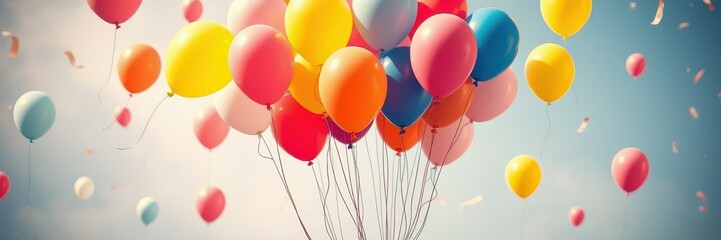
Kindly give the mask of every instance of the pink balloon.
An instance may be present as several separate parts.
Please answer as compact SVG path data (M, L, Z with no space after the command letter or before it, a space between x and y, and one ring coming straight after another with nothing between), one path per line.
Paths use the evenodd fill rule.
M464 154L469 148L472 142L474 133L474 128L472 123L469 118L463 116L462 118L448 126L436 129L435 138L433 135L433 129L429 126L421 126L421 128L425 128L425 132L423 136L422 148L431 163L436 166L448 165L454 162ZM456 133L457 128L459 133L457 135ZM454 141L453 147L450 147ZM459 128L459 123L461 124Z
M114 112L115 118L117 123L121 125L122 127L127 128L128 125L131 119L131 114L128 108L119 106L115 110L115 114Z
M454 15L445 13L432 16L420 25L411 43L411 50L410 55L413 71L421 86L436 99L448 96L457 90L469 76L475 64L477 53L477 44L472 30L464 20Z
M118 29L120 24L125 22L133 16L139 7L143 0L87 0L89 7L103 20L111 24L115 24Z
M259 104L250 99L240 90L236 84L229 84L214 95L214 105L220 117L232 128L242 133L249 135L258 135L265 131L269 126L271 121L270 114L266 107Z
M182 11L184 16L187 21L192 23L193 22L199 19L202 14L203 10L203 6L200 0L184 0L182 7Z
M397 46L400 47L410 47L411 43L411 41L410 37L406 36L406 38Z
M290 44L284 35L276 29L266 25L253 25L242 30L235 38L229 52L229 61L231 73L235 82L242 91L250 98L254 101L262 105L270 105L277 102L287 91L292 79L294 58Z
M1 171L0 172L0 200L3 200L6 195L7 195L11 188L11 181L8 175L5 173Z
M209 224L216 220L222 213L224 209L225 205L225 198L223 192L217 187L210 186L198 192L196 196L196 208L199 214L204 221Z
M612 175L617 185L627 193L627 195L641 187L647 178L650 170L650 168L648 160L644 153L638 148L629 147L621 150L614 157L612 163Z
M287 4L282 0L235 0L231 5L228 12L227 21L227 25L229 29L233 34L237 34L246 27L256 24L263 24L268 25L285 34L284 21Z
M477 86L473 93L472 101L469 108L466 113L466 116L475 122L484 122L492 120L507 110L511 105L516 97L518 86L517 78L515 72L510 68L509 68L498 76L488 81L479 81Z
M194 126L196 136L202 145L211 150L221 144L228 134L229 130L229 126L225 123L219 115L214 107L208 107L202 111L196 116Z
M642 54L638 53L633 53L627 58L626 63L626 68L628 73L635 79L641 75L642 75L646 67L646 62L645 58Z
M585 217L585 215L584 211L581 207L577 206L571 208L568 215L569 220L574 227L577 227L581 225Z

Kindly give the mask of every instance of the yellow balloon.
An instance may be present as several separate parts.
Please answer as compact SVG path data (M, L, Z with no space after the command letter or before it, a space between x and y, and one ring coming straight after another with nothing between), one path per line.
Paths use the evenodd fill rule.
M286 8L285 19L285 26L287 37L293 48L312 64L317 65L323 64L328 57L334 52L339 49L345 47L350 38L353 25L353 19L350 7L345 0L292 0Z
M232 80L228 63L228 52L234 36L222 25L211 21L203 20L188 24L176 33L169 46L167 54L166 77L167 83L171 90L170 96L177 94L181 96L191 98L207 96L225 87Z
M556 44L550 43L545 43L535 48L528 56L525 67L525 72L527 83L537 97L549 104L563 97L573 83L574 79L575 69L573 60L569 53L562 47Z
M562 37L565 42L570 36L571 36L577 33L583 27L590 17L592 10L592 0L541 0L540 6L543 19L552 31Z
M293 77L289 87L289 91L292 96L301 106L310 111L317 114L322 114L327 111L325 109L320 101L320 97L318 89L318 78L321 70L321 66L313 65L311 64L300 55L299 54L295 56L295 60L293 68Z
M540 183L542 177L541 170L536 160L532 157L528 155L518 155L509 161L505 173L507 184L512 191L521 198L525 199L531 195L537 188Z

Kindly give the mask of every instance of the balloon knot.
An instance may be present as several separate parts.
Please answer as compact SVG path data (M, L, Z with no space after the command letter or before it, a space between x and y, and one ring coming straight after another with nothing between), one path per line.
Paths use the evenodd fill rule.
M563 41L567 41L568 39L567 35L566 37L565 35L562 39Z
M259 131L255 134L257 135L259 139L262 138L262 131Z
M406 133L405 127L401 127L399 134L400 135L402 135Z
M547 106L551 106L551 102L547 102Z
M475 79L473 79L474 81L473 80L473 85L476 87L478 87L478 83L479 81Z
M431 133L433 134L437 134L437 129L438 128L434 127L431 129Z
M267 104L266 107L266 109L270 111L271 109L272 111L272 108L270 104Z
M35 142L31 139L30 138L29 143L33 143Z
M322 115L322 119L325 120L330 116L326 113L328 112L323 112Z
M130 92L129 97L132 98L133 96L132 92L131 94Z
M307 165L308 166L312 166L314 163L311 161L309 161Z
M438 98L434 98L432 104L433 105L439 105L440 103L440 102Z
M396 156L400 157L401 156L401 152L400 149L397 149L396 154Z
M168 97L172 97L176 94L172 92L168 92L166 93Z
M350 135L351 140L354 140L358 139L358 138L355 132L352 132Z
M114 23L115 27L116 30L121 28L120 23L116 22Z
M353 149L353 144L352 143L348 145L348 149Z

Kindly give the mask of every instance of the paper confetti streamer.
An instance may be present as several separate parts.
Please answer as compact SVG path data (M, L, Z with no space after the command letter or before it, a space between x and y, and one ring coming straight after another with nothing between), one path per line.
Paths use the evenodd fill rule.
M651 23L651 25L658 25L661 21L663 17L663 13L665 5L664 1L663 0L659 0L659 2L656 14L654 19Z
M436 199L436 203L442 206L447 206L447 205L446 201L441 197L443 196L438 195Z
M703 76L705 72L705 69L702 69L698 71L694 78L694 84L698 84L698 83Z
M11 49L7 56L10 58L15 58L17 55L19 51L19 39L11 33L7 31L2 31L1 33L3 37L7 37L11 38L12 42Z
M581 124L577 130L578 133L583 133L586 129L589 123L590 119L589 117L585 117L582 122Z
M629 6L630 10L634 10L635 9L637 4L635 3L637 2L630 2Z
M672 142L672 152L677 154L679 151L677 147L677 144L675 140L673 141Z
M685 29L689 27L690 27L690 23L686 22L681 22L683 23L680 23L678 27L680 31L681 30Z
M459 209L459 213L461 212L463 208L468 206L472 206L479 203L483 201L484 197L482 197L484 196L479 194L471 199L464 202L460 205Z
M708 199L706 195L701 191L697 191L696 194L696 196L700 199L704 201L708 201Z
M709 10L710 11L714 11L715 8L714 7L711 1L712 0L703 0L703 1L707 6Z
M697 119L699 118L699 115L695 107L691 106L693 107L690 107L689 112L692 117L692 118Z
M65 51L64 53L67 57L69 61L72 66L78 69L80 69L84 68L84 66L80 64L77 63L73 54L71 51Z
M709 209L707 207L703 206L699 206L699 209L698 207L699 212L704 213L708 213Z

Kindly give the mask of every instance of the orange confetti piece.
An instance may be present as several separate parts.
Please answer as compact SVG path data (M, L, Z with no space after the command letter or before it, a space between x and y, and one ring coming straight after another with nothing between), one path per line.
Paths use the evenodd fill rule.
M679 24L678 29L680 30L685 29L689 27L690 27L690 23L686 22L683 22Z
M663 13L665 5L664 1L663 0L659 0L659 2L656 14L654 19L651 23L651 25L658 25L661 21L663 17Z
M94 153L94 149L89 147L84 150L84 151L86 155L90 155Z
M704 201L708 201L708 199L706 195L701 191L697 191L696 194L696 196L700 199Z
M707 207L703 206L699 206L699 209L698 207L699 212L704 213L708 213L709 209Z
M589 117L585 117L582 122L578 129L577 130L578 133L583 133L586 129L590 121L590 119Z
M677 147L677 145L676 141L672 141L672 152L674 153L678 153L679 151Z
M636 2L630 2L629 6L630 10L634 10L635 9L637 5Z
M689 112L692 118L697 119L699 118L699 115L695 107L691 106L693 107L690 107Z
M7 37L11 38L12 42L11 48L8 54L8 57L11 58L15 58L17 55L19 51L19 40L16 36L11 33L7 31L2 31L1 33L3 37Z
M707 6L709 10L710 11L714 11L715 8L714 7L712 3L711 4L711 0L703 0L703 1Z
M447 204L443 197L439 195L438 195L436 199L436 203L442 206L447 206Z
M694 84L698 84L698 83L703 76L705 72L705 69L702 69L698 71L694 78Z
M720 91L717 95L718 98L721 99L721 93Z
M71 65L72 66L78 69L80 69L84 68L84 66L80 64L77 63L73 54L71 51L65 51L64 53L67 57Z

